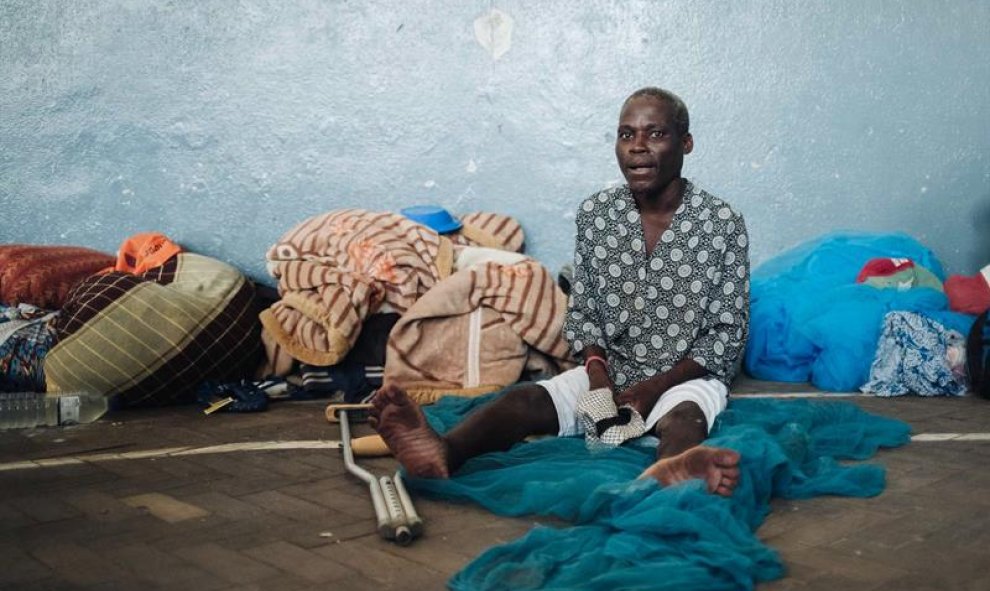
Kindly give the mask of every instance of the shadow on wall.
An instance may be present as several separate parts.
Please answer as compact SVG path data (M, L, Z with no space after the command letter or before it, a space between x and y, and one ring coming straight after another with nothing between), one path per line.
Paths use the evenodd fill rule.
M983 199L978 201L972 219L973 226L978 242L974 251L972 265L972 269L980 269L990 263L990 222L990 193Z

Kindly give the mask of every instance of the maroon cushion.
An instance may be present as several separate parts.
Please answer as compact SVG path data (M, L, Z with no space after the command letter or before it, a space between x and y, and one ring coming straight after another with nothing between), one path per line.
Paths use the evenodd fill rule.
M15 244L0 246L0 302L9 305L24 303L48 309L59 309L65 303L68 293L76 284L92 274L113 266L116 260L113 256L83 247L63 246L36 246Z

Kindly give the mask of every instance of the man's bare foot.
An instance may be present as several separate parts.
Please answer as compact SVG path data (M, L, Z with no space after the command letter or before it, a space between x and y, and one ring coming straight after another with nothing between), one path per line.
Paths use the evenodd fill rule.
M379 389L372 400L372 408L369 414L369 423L379 434L398 460L411 476L422 478L449 478L446 444L428 424L425 417L418 404L410 399L405 391L391 384L386 384L383 388Z
M691 479L701 479L706 482L708 491L724 496L730 496L738 481L740 455L731 449L702 446L695 446L675 456L659 460L644 471L638 478L654 478L665 486Z

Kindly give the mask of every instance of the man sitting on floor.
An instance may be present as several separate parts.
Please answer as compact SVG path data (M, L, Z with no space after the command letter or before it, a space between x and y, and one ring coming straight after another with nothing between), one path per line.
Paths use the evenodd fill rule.
M710 492L729 496L737 483L739 455L731 450L699 445L707 436L716 416L723 410L748 331L749 264L747 235L743 218L722 201L680 176L684 156L693 150L687 107L670 91L650 87L636 91L622 104L615 153L627 185L601 191L584 200L578 211L574 277L564 333L576 354L583 356L585 364L548 380L517 386L474 413L442 437L429 427L421 410L399 387L388 383L374 396L371 422L410 476L447 478L468 459L483 453L506 450L529 435L580 435L587 429L580 415L582 401L604 393L631 410L624 415L641 422L659 438L658 460L642 474L666 485L694 478L704 479ZM602 421L599 426L607 429L612 422Z

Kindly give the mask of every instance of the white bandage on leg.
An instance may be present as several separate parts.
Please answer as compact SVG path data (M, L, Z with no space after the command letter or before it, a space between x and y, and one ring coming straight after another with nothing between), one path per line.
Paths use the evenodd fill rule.
M584 432L577 410L578 401L590 390L590 383L586 370L583 365L564 372L550 379L537 382L539 386L545 388L550 395L557 413L559 428L558 436L562 437L579 435Z
M677 385L668 390L662 395L645 421L647 430L652 430L659 420L679 404L683 402L694 402L700 407L706 418L709 432L714 424L715 419L727 406L728 389L721 381L714 379L700 378Z
M727 406L728 388L719 380L702 378L686 382L670 389L662 395L645 421L647 431L651 430L661 418L681 402L689 401L698 404L705 416L710 431L716 418ZM559 428L558 436L565 437L585 434L578 412L578 402L590 391L590 382L585 368L580 366L546 380L536 382L549 393L557 413Z

